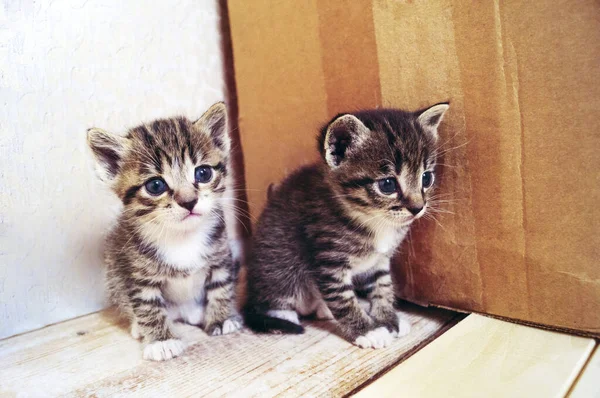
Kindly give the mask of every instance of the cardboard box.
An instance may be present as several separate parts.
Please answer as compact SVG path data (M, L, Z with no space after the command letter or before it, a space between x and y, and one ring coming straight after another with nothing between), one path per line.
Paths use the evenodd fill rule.
M599 224L600 184L600 4L596 1L434 1L366 0L344 1L317 0L296 2L232 0L229 7L239 110L239 126L246 167L246 181L252 214L258 215L266 199L266 188L300 165L318 159L315 138L319 126L339 112L383 106L414 109L449 99L452 105L440 131L447 149L437 173L449 212L436 215L439 222L420 220L414 228L395 264L399 295L411 301L498 316L557 329L600 337L600 243Z

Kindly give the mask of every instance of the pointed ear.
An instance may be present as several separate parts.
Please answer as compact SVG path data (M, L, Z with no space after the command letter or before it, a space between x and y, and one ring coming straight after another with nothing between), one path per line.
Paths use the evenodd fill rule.
M209 134L215 145L225 153L229 153L231 145L228 129L227 116L227 110L224 102L217 102L210 107L194 124L194 125L198 130Z
M87 139L89 147L91 148L95 159L95 168L98 175L102 181L110 184L114 181L121 168L122 162L127 150L128 144L128 139L124 137L113 134L98 128L91 128L87 130Z
M358 151L364 142L370 131L357 117L349 114L345 114L337 117L327 126L320 141L321 145L320 151L326 162L332 169L336 168Z
M449 107L449 103L441 103L432 106L424 110L417 112L418 116L417 119L421 126L427 131L431 132L436 140L438 136L437 128L442 120L445 113Z

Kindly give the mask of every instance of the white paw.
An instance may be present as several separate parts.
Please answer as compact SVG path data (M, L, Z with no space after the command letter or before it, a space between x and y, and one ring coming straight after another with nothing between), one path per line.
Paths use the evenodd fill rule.
M409 334L411 329L411 323L403 319L398 316L398 332L393 332L392 335L395 338L401 337L405 336Z
M392 343L393 336L386 327L379 327L375 329L368 332L364 335L357 338L354 342L354 344L362 348L376 348L374 349L384 348L388 346Z
M178 356L184 351L185 347L184 343L180 340L174 339L167 340L161 341L156 341L149 344L144 348L143 354L143 358L147 360L162 361L170 359Z
M223 324L222 330L222 334L229 334L241 329L242 325L242 324L239 320L233 319L227 319Z
M399 318L399 328L398 337L400 337L405 336L409 334L411 330L411 325L408 321L401 318Z

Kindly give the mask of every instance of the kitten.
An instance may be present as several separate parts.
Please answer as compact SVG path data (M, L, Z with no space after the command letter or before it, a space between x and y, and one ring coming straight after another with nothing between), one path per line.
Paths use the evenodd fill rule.
M241 320L235 310L234 287L237 276L237 268L233 263L225 228L223 206L229 168L230 140L227 129L227 115L224 103L216 103L199 119L193 123L183 117L159 120L133 128L124 137L95 128L88 130L88 142L93 152L99 177L110 186L123 203L123 210L108 238L106 251L107 275L107 286L110 299L131 322L131 335L145 342L143 358L153 360L167 360L183 352L184 344L174 335L171 324L179 319L193 325L201 325L209 335L227 334L241 328Z
M245 308L246 322L254 331L262 332L303 333L297 315L314 315L321 319L336 319L343 336L362 348L378 348L388 346L396 335L409 333L410 324L398 319L394 306L394 294L390 272L390 259L404 238L411 224L425 213L434 180L434 170L438 137L437 128L449 104L439 104L413 113L392 109L382 109L339 115L323 128L318 139L318 147L323 161L297 170L278 185L269 189L268 202L257 224L248 264L248 302ZM366 295L371 304L367 312L358 305L357 294Z

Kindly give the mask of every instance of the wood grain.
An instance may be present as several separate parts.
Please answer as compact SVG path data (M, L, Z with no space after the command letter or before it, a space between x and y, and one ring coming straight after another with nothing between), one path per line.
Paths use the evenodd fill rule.
M574 384L568 398L596 398L600 397L600 348L596 345L595 350L585 367L580 374L577 380Z
M410 358L394 368L382 377L356 394L357 398L374 397L561 397L565 395L586 362L596 343L593 339L568 335L506 322L477 315L471 315Z
M119 321L113 311L101 312L52 326L30 333L0 341L0 396L54 396L58 395L103 397L116 395L147 396L258 396L262 397L285 396L341 396L349 393L370 379L402 360L455 323L457 314L442 310L404 306L401 311L412 323L412 332L385 350L364 350L353 346L331 332L334 326L328 322L311 322L305 334L296 336L275 335L259 336L245 330L239 334L210 338L197 328L181 324L178 329L185 341L191 345L182 357L163 363L142 361L140 344L131 338L125 324Z

